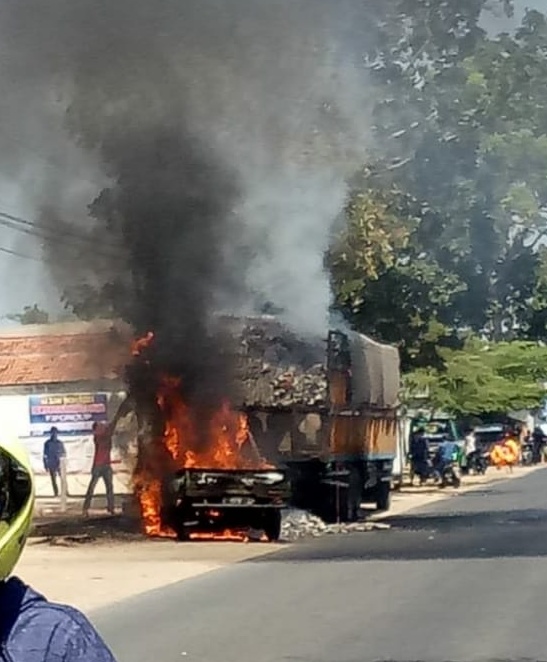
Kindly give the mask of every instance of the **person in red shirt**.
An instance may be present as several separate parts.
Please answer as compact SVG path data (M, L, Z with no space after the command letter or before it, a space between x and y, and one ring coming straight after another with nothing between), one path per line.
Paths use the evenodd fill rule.
M96 485L101 477L104 482L106 490L107 502L107 510L111 515L115 515L113 483L113 474L111 464L112 434L113 430L113 426L103 423L94 423L92 430L95 449L90 482L84 499L83 512L84 516L88 516L89 510Z

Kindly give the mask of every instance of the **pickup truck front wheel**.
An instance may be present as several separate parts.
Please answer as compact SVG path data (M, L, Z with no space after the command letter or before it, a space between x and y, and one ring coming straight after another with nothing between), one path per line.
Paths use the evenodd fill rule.
M274 509L269 509L264 512L263 521L263 529L269 541L272 542L278 541L281 534L281 521L282 519L280 510Z

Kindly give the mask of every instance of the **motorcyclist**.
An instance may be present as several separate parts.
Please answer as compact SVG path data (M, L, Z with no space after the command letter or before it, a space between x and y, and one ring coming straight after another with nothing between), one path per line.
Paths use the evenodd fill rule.
M72 662L84 660L88 662L115 662L114 657L86 617L74 608L49 602L42 596L11 574L21 554L30 529L34 504L34 482L32 470L25 450L18 442L0 442L0 660L10 662Z
M436 476L439 480L441 478L446 467L451 464L457 461L460 450L458 445L456 442L449 439L445 436L439 445L434 460L434 468Z

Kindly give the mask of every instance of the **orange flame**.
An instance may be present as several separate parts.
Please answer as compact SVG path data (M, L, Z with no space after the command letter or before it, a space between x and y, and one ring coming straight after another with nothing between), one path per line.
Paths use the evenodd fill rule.
M214 541L237 542L248 542L252 539L248 532L243 530L226 529L218 532L197 532L189 534L190 540ZM267 542L269 541L266 535L262 533L259 539L260 542Z
M227 469L271 468L260 456L253 439L246 415L231 408L228 402L224 402L218 410L207 416L201 415L184 402L180 392L180 379L165 374L161 379L156 398L158 406L163 415L164 423L163 435L140 448L138 465L134 477L136 493L139 499L145 532L151 536L175 536L174 532L162 525L161 518L162 495L161 491L162 479L168 474L184 468ZM191 534L192 539L225 540L245 541L249 537L243 532L227 530L217 534ZM144 349L149 347L155 336L149 332L145 337L135 341L132 348L133 355L138 358Z

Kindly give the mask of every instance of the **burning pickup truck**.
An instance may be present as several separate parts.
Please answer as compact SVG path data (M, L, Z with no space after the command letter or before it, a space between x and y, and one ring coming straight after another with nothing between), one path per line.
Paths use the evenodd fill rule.
M279 539L281 528L281 509L288 503L290 496L290 484L286 471L264 469L260 470L241 469L221 470L194 469L181 469L172 477L165 481L162 512L162 520L177 533L177 537L182 540L199 536L199 531L219 532L225 540L233 530L235 538L239 538L241 527L247 527L262 532L265 539L272 541Z
M279 537L282 509L289 504L310 510L328 521L354 520L363 501L373 502L379 510L389 508L391 473L396 450L399 362L397 349L374 342L361 334L330 331L322 338L300 338L272 316L249 318L224 317L215 341L223 347L222 358L230 367L229 396L215 408L188 402L179 378L164 374L151 378L147 349L155 342L151 334L135 348L136 367L142 387L135 392L155 392L153 408L147 396L137 408L148 424L147 433L141 432L136 484L146 531L153 535L176 535L181 539L198 536L201 529L224 531L226 537L243 526L262 530L266 538L273 541Z

